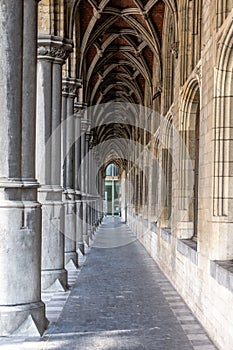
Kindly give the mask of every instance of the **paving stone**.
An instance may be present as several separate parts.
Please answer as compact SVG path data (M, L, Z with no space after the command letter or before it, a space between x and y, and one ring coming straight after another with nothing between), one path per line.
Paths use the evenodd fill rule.
M13 350L15 346L17 350L29 349L44 350L161 350L211 350L216 349L209 340L200 324L195 319L186 305L160 270L156 264L139 242L134 239L130 244L112 247L113 232L116 236L120 229L121 235L121 242L128 242L127 237L129 230L125 225L115 220L116 225L106 222L99 230L91 248L83 260L82 268L78 272L76 281L71 291L46 296L48 301L47 313L50 318L51 324L43 338L33 343L25 340L6 348L6 350ZM100 242L104 242L105 246L112 248L100 248ZM4 344L0 342L1 350L5 349ZM111 233L108 238L108 228ZM114 237L114 242L118 241Z

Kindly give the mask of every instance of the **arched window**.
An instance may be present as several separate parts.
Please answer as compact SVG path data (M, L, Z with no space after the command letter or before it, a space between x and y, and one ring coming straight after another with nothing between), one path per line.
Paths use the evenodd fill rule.
M113 163L112 163L108 165L106 169L106 176L112 177L116 177L120 175L119 174L118 167Z

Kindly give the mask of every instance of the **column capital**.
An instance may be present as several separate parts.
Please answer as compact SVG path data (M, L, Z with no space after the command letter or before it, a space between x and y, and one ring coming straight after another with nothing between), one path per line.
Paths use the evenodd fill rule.
M81 131L86 133L91 125L91 121L87 119L82 119L81 122Z
M71 52L73 51L73 44L72 40L58 36L56 36L45 34L39 34L38 37L38 59L41 60L46 60L53 61L59 64L63 65Z
M77 79L68 77L63 77L62 80L62 94L65 96L69 96L73 98L77 97L78 89L82 87L82 81L81 79Z
M92 138L93 134L91 131L87 131L86 134L86 140L89 144Z
M85 108L86 110L87 105L86 103L76 102L74 104L74 114L76 118L84 118Z

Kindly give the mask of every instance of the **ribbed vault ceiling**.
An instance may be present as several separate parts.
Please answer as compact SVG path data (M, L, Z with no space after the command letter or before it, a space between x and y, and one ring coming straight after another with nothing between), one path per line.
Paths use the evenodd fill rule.
M80 51L79 74L82 79L85 74L84 87L84 95L89 104L105 103L114 100L131 102L143 104L145 84L151 87L154 63L158 62L157 67L159 67L162 38L163 22L165 6L163 0L98 0L83 0L79 2L80 30Z
M73 10L75 16L79 18L78 38L79 53L76 57L79 77L83 82L83 99L90 106L113 102L120 102L144 105L146 95L148 104L148 95L152 106L153 84L156 75L156 81L161 81L161 53L164 16L166 5L172 12L172 6L169 1L157 0L78 0ZM114 128L110 122L98 129L97 138L98 143L107 139L116 139L129 137L131 127L122 127L121 120L115 121L111 113L109 117L116 124ZM122 158L122 150L116 142L112 141L114 150L110 150L104 159L109 161L109 155Z

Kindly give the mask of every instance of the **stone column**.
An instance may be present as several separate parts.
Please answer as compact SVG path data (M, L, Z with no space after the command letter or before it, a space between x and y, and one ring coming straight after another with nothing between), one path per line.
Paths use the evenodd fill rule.
M92 203L93 199L92 186L92 180L93 176L92 171L93 173L92 164L92 146L93 148L92 141L92 133L90 133L91 137L89 143L89 149L88 166L89 170L88 187L89 198L88 209L88 228L89 232L88 234L91 239L93 239L93 234L92 217Z
M74 104L74 100L81 85L81 80L66 77L62 81L62 131L63 153L62 162L63 176L62 181L64 190L63 194L64 212L64 224L65 246L65 264L66 270L72 270L77 268L78 264L78 255L76 251L76 227L75 204L74 169L74 161L75 129Z
M89 160L90 167L89 165L90 173L90 183L89 181L90 187L91 196L92 202L91 200L90 216L91 228L92 238L95 232L94 219L94 212L95 194L95 184L96 176L95 161L94 157L95 149L95 141L93 137L90 146L91 149L90 154L90 162Z
M41 282L40 278L41 260L41 207L37 200L37 192L38 184L35 178L35 115L36 93L36 49L37 27L37 1L33 0L25 1L1 0L0 5L0 85L1 124L0 131L1 148L0 157L0 336L37 336L42 335L48 323L45 317L45 307L41 300Z
M124 166L124 170L121 176L121 217L126 223L127 219L126 198L126 194L127 188L126 190L127 178L127 173L125 168Z
M99 198L100 205L99 206L99 212L100 218L99 223L101 223L103 218L103 212L104 214L103 207L104 191L104 179L103 174L104 173L100 172L100 178L99 193L100 197Z
M94 198L92 205L92 217L93 233L95 232L96 228L96 207L97 189L97 169L96 154L97 152L95 148L94 148L92 152L93 156L93 172L92 170L93 178L92 188L93 192L93 200Z
M92 234L91 215L91 207L92 203L91 196L91 185L90 181L91 177L91 161L90 163L91 157L91 148L90 141L91 143L92 133L90 132L86 132L86 153L85 160L86 162L85 166L86 170L86 191L87 197L86 201L87 205L87 226L88 238L89 240L92 239Z
M62 66L72 49L72 41L60 37L48 35L39 35L38 42L38 67L37 90L37 176L41 186L39 190L39 200L42 204L42 290L59 291L65 290L67 286L67 272L64 268L64 244L63 209L61 179L61 111L62 85Z
M81 185L82 205L82 214L83 234L83 241L89 246L88 228L87 219L87 190L88 174L86 173L87 169L87 161L86 163L87 158L86 157L88 153L88 150L86 140L86 133L90 124L88 120L86 119L82 119L81 126Z
M75 103L74 107L75 127L74 126L75 134L74 167L74 185L75 191L76 225L76 252L83 254L85 253L83 237L82 211L81 184L81 121L83 117L83 113L84 111L85 105L81 103Z
M96 218L97 227L99 225L102 219L102 204L101 206L102 200L102 179L103 181L102 174L100 168L101 166L100 157L98 153L96 155L97 166L98 170L97 181L97 186L96 184L97 189L97 193L96 198L97 198L96 205L97 203L96 208L97 212L96 213L97 217Z

